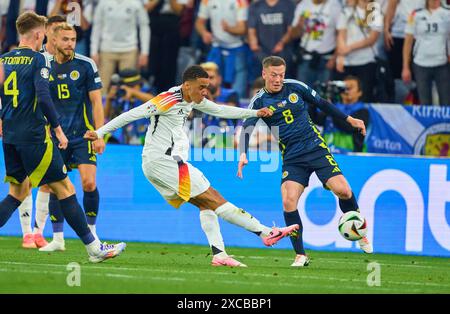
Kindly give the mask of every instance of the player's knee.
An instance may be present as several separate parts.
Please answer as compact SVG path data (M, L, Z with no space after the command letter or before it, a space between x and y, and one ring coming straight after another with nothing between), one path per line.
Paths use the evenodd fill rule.
M298 198L294 195L287 195L283 197L283 205L284 209L289 211L291 210L295 210L297 207L298 202Z
M95 191L96 187L96 183L95 180L89 179L84 179L86 180L82 180L82 187L83 191L87 192L91 192Z
M352 194L352 190L347 186L340 188L335 191L335 193L339 199L342 199L347 200L351 198L353 193Z

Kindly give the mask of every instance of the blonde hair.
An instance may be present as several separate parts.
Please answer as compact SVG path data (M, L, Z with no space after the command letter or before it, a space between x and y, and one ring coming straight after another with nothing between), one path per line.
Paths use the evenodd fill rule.
M19 34L20 35L24 35L37 28L41 27L45 27L47 20L48 19L44 16L39 15L34 12L30 11L29 11L22 13L17 19L16 24L16 28Z
M63 23L59 25L57 25L54 29L54 33L56 34L60 32L61 31L74 31L76 32L75 28L71 25L67 23Z
M199 65L206 71L215 71L218 75L219 73L219 68L217 64L213 62L206 62Z

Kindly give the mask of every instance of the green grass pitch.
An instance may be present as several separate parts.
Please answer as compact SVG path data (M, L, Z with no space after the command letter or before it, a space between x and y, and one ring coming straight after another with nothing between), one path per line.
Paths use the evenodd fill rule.
M448 258L440 258L378 254L368 255L361 253L329 252L309 251L312 261L310 267L300 268L290 268L293 258L292 251L273 248L259 249L237 248L228 248L228 252L250 267L246 268L210 267L211 258L207 246L180 245L148 243L129 243L125 252L117 258L98 264L92 264L87 261L87 253L79 240L66 240L66 252L45 253L20 248L21 239L14 237L0 237L0 293L160 293L183 294L209 293L213 294L268 293L285 293L289 294L312 293L450 293L450 264ZM377 262L380 266L380 286L368 286L367 281L371 271L367 269L370 262ZM80 286L71 287L67 285L67 278L74 278L73 268L67 269L67 265L73 262L80 264Z

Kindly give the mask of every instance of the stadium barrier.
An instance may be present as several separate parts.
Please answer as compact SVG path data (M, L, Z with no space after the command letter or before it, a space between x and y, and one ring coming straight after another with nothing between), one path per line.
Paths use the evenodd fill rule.
M450 257L450 159L418 157L365 155L336 155L336 159L351 185L360 205L361 211L367 219L370 228L368 236L373 240L375 253L411 254ZM97 230L102 239L170 243L207 244L206 238L201 229L197 209L188 204L177 210L168 205L146 179L141 170L141 146L108 145L105 154L99 157L98 183L101 199ZM202 157L202 161L194 161L193 164L203 171L214 187L230 201L248 211L267 225L284 225L280 193L281 163L279 153L266 153L256 157L256 152L250 152L251 159L259 158L265 162L253 161L245 168L243 181L236 178L237 154L234 150L207 150L193 149L190 156ZM355 243L344 240L337 231L337 223L341 214L337 200L330 192L324 189L315 174L300 201L299 207L303 222L305 246L310 249L337 251L359 251ZM221 220L222 233L227 246L254 247L263 247L259 237ZM0 231L0 235L22 235L17 210L11 219ZM81 205L83 196L79 176L76 171L70 174L75 184ZM276 248L291 248L290 240L284 238ZM0 184L0 195L5 196L9 187L5 184ZM74 233L66 223L65 230L66 237L75 237ZM49 219L44 231L46 236L51 236L51 227ZM0 170L0 176L4 177L4 166ZM1 152L0 161L3 166L3 153ZM205 254L208 249L205 245Z

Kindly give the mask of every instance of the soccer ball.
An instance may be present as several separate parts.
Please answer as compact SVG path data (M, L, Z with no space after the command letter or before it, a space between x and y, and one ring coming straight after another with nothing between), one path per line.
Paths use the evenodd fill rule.
M341 235L346 239L352 241L356 241L366 236L367 230L367 226L366 219L358 212L354 211L350 211L344 214L343 214L339 221L338 229Z

